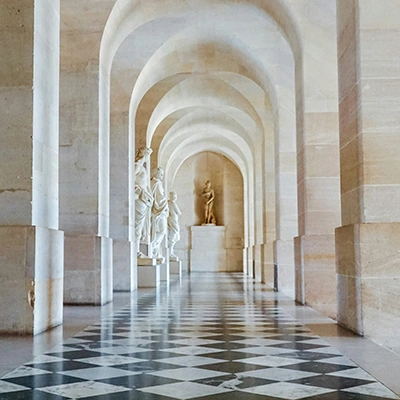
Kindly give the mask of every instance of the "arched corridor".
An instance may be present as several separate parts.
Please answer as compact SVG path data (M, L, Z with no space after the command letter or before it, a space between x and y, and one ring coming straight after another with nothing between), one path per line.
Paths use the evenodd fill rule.
M96 319L103 310L117 309L128 295L140 302L141 289L152 286L157 311L158 291L180 277L188 287L195 285L193 272L231 272L233 277L214 275L227 284L241 275L254 289L255 299L270 289L294 304L310 307L349 332L363 336L400 359L399 247L400 237L400 178L399 59L400 2L394 0L296 0L12 0L0 4L0 334L8 338L24 334L40 342L62 328L76 306L78 321L84 309ZM73 329L55 340L60 342L78 331ZM171 286L169 301L177 298Z

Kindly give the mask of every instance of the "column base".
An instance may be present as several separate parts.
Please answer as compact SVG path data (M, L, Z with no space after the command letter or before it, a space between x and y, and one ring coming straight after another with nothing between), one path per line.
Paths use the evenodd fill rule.
M64 235L62 231L39 227L29 226L0 226L0 247L2 251L2 257L0 267L0 306L2 310L0 320L0 333L15 334L38 334L63 323L63 269ZM28 297L35 300L29 304Z
M293 239L289 240L278 240L274 242L274 263L277 267L277 274L276 278L277 282L277 290L282 292L292 298L295 298L295 274L294 251L294 244Z
M262 282L263 275L262 268L262 252L261 245L254 245L253 248L254 271L254 277L257 282Z
M295 249L296 294L296 301L312 307L318 311L331 318L336 319L336 278L335 255L335 239L334 235L303 235L294 239Z
M368 337L387 347L400 348L400 336L398 328L400 324L400 314L399 291L400 274L399 263L400 223L388 223L378 224L372 223L370 224L358 224L341 227L336 229L336 251L338 282L338 323L357 333Z
M262 282L274 288L274 271L273 248L273 242L261 245L261 249L262 269Z
M132 273L131 268L131 242L124 240L115 240L114 238L113 245L113 291L130 291L134 290L132 287L131 277Z
M103 305L113 300L113 275L112 271L113 251L113 243L112 239L93 235L65 235L65 267L64 304L71 304Z

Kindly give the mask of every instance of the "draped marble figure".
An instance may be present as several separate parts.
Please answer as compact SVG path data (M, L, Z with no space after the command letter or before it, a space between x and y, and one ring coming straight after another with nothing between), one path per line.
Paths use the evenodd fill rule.
M164 258L161 253L161 245L163 240L167 233L168 206L168 202L166 198L162 181L164 174L164 170L161 166L152 171L151 187L153 199L154 199L152 208L151 229L151 238L153 257L158 259L160 263L163 262Z
M213 212L213 206L215 198L215 194L213 189L211 187L211 183L208 179L205 183L205 187L203 189L202 196L204 201L205 209L205 220L203 224L204 225L216 225L216 219Z
M168 247L170 251L170 261L178 261L178 257L174 253L174 247L176 243L180 240L180 230L179 219L181 212L176 202L177 198L177 192L171 191L169 195L168 208L169 206L168 225Z
M135 167L135 184L134 188L135 200L135 238L137 246L137 258L150 258L142 253L140 250L140 241L148 242L150 234L150 220L151 208L153 204L153 196L149 184L149 177L146 169L144 165L147 156L148 156L152 153L152 149L145 147L138 149L136 152L134 169Z

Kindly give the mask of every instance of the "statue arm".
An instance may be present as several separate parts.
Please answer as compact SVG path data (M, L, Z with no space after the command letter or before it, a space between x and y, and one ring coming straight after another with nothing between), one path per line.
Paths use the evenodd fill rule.
M177 216L181 216L181 212L177 204L175 202L174 206L174 210L177 215Z
M157 212L161 212L162 211L166 208L168 207L168 201L166 197L164 196L162 188L162 183L160 182L156 182L153 187L152 193L153 191L154 202L153 207Z
M207 203L207 205L211 203L213 201L214 201L215 196L214 194L214 190L212 189L210 193L211 193L210 198Z

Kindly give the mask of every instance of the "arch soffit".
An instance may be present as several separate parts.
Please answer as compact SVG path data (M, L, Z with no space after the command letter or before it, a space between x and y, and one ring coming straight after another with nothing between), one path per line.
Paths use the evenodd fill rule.
M112 10L103 33L100 49L100 65L104 73L110 72L112 61L117 50L126 37L141 25L158 18L174 18L178 21L188 15L197 16L200 24L202 16L201 11L206 11L215 13L216 9L223 10L226 14L227 8L227 0L204 0L198 3L188 2L183 2L180 0L170 0L168 3L163 0L154 0L151 2L147 2L127 0L117 0ZM265 17L273 19L278 25L289 43L294 55L295 60L302 59L302 47L300 29L298 24L290 8L285 0L231 0L230 2L233 6L250 9L258 12L253 14L260 18L261 14L260 11L264 12Z
M151 145L155 147L159 145L168 146L170 142L174 141L176 137L180 136L182 131L186 131L190 129L195 130L202 130L206 127L208 131L217 131L220 129L225 129L232 132L245 141L246 145L253 151L252 141L245 128L229 115L219 110L204 108L195 108L188 110L187 114L176 120L172 118L168 127L164 127L165 131L165 135L157 130L153 137L153 141Z
M174 112L180 109L190 107L201 107L206 104L210 107L222 108L234 111L236 115L246 116L249 123L250 131L256 132L258 138L262 140L263 134L263 125L260 116L249 101L238 91L228 84L220 80L192 76L174 87L164 96L151 113L148 124L146 136L146 143L150 143L154 133L161 122Z
M181 74L218 72L222 71L238 73L253 81L266 92L275 108L277 104L276 90L268 66L263 64L254 53L243 41L228 35L223 31L218 31L217 34L210 35L205 26L200 34L196 28L189 28L166 41L153 55L148 61L139 75L132 94L131 106L134 110L145 96L147 92L159 82L170 76ZM200 47L209 49L199 53ZM193 40L188 41L188 37Z
M245 142L233 132L226 129L218 129L218 136L208 130L200 130L188 129L190 130L180 132L180 136L175 136L174 139L167 144L162 144L160 148L158 160L159 160L159 165L165 165L167 166L171 164L176 154L185 154L187 145L188 147L195 143L197 145L204 143L217 143L226 149L230 149L242 159L246 166L246 171L251 172L253 169L253 156L251 151Z

